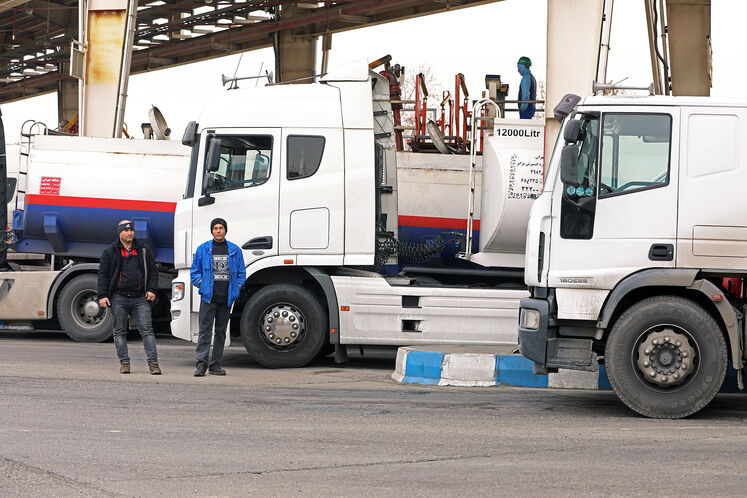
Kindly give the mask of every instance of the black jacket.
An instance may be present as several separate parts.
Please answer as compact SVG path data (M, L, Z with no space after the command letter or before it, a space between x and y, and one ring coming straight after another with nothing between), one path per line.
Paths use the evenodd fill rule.
M124 247L119 239L117 239L101 253L98 275L98 298L109 298L113 294L117 280L117 276L120 271L121 262L120 251ZM156 292L158 281L158 272L155 261L154 252L150 247L144 244L140 244L135 237L132 245L137 251L137 255L141 280L146 283L143 295L147 292Z

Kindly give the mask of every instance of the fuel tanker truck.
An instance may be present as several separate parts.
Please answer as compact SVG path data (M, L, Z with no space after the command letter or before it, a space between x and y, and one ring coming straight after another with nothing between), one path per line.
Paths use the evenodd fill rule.
M136 236L153 246L160 275L153 322L169 325L174 336L196 342L199 299L188 272L197 246L210 238L209 221L219 216L229 221L228 239L243 247L248 276L242 296L233 308L232 329L255 360L268 367L296 367L334 349L342 362L348 346L423 344L516 344L519 300L529 296L522 282L526 225L532 199L538 195L542 177L543 129L541 121L494 119L491 137L487 129L482 157L455 155L396 152L388 82L362 62L308 85L281 85L231 91L207 106L198 123L188 125L183 142L39 135L25 137L18 168L18 184L10 203L13 210L10 248L16 253L0 273L0 319L5 328L31 328L34 320L56 318L69 336L78 341L101 341L111 336L111 314L97 305L96 282L99 255L116 237L116 223L124 218L135 221Z
M189 161L189 149L178 143L166 141L76 137L28 134L21 148L17 168L2 184L12 188L7 191L12 220L0 221L8 228L0 256L0 329L33 329L35 321L56 318L64 331L74 340L87 342L102 341L112 335L113 315L98 306L97 285L98 259L103 249L117 239L116 223L124 218L134 220L138 238L143 239L153 247L160 274L154 317L155 328L167 328L170 281L173 277L173 213L176 200L183 192L184 179ZM2 176L6 177L6 158L3 153ZM0 139L0 150L5 148L5 141ZM12 252L9 256L5 248L8 243Z
M187 126L182 143L193 147L184 197L177 201L174 217L174 267L177 273L171 292L171 334L186 340L197 341L200 297L190 278L190 266L197 246L210 238L209 221L218 216L228 220L227 238L242 247L247 279L231 316L249 356L265 367L298 367L334 350L336 361L344 361L349 347L443 344L517 344L518 303L529 295L523 283L524 242L530 205L541 191L543 168L543 125L540 121L495 119L485 132L482 163L465 155L397 154L389 81L361 61L324 76L317 84L277 85L229 92L206 107L201 117Z

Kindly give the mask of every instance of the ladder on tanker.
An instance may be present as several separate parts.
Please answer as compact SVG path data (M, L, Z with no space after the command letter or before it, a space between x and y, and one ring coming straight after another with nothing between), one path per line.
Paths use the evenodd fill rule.
M480 129L477 125L477 121L492 123L496 117L500 118L504 117L501 107L495 102L488 98L484 98L475 102L472 109L470 147L469 192L468 213L466 231L466 238L464 252L458 254L459 259L471 260L474 253L472 252L473 240L473 230L475 210L476 187L477 165L477 142L481 136ZM495 108L496 116L488 116L487 110L491 105Z
M34 136L39 134L46 135L48 132L48 127L44 123L33 120L27 120L22 124L19 145L18 176L16 186L16 192L14 206L14 212L19 209L23 209L25 205L25 197L27 190L27 185L28 163ZM14 220L10 220L10 226L14 229Z

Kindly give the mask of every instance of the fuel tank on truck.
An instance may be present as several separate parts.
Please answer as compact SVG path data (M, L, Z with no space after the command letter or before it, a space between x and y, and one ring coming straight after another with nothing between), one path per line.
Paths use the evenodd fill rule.
M98 258L105 247L117 238L116 224L125 218L135 222L136 238L150 242L158 262L173 263L173 225L176 202L184 193L191 149L176 141L52 136L40 135L33 138L27 163L19 165L20 171L26 170L26 180L19 183L13 220L15 239L13 247L16 251L82 258Z
M430 243L440 236L444 237L451 233L465 234L467 225L468 191L470 172L469 156L432 153L398 152L396 157L397 163L398 211L398 237L400 241L417 246ZM428 265L437 267L464 266L465 262L456 258L457 253L464 250L451 242L438 253L429 258ZM481 157L477 157L477 186L478 197L481 180ZM474 240L479 240L479 221L472 226ZM403 263L411 262L405 257L400 257ZM475 253L478 248L475 242ZM479 212L475 214L479 220Z
M475 185L475 206L471 249L468 253L468 259L481 266L500 267L524 267L524 244L531 203L541 192L543 183L544 129L542 120L494 119L494 135L484 138L484 155L476 157ZM469 155L397 152L397 177L399 210L398 237L401 242L421 245L446 234L466 234L469 204L470 160ZM428 266L444 267L472 265L456 256L466 248L450 243L428 260Z
M480 198L475 200L475 206L480 206L480 225L479 253L466 255L472 262L488 267L523 267L526 236L531 204L542 193L544 172L544 125L542 120L527 120L495 119L493 135L485 139L482 159L482 181L476 188L481 192Z

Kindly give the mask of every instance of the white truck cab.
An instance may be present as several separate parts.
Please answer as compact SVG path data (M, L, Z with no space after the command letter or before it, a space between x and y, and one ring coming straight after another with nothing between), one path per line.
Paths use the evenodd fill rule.
M705 406L721 388L729 359L741 377L744 360L744 297L741 286L747 271L747 215L742 187L747 180L747 104L692 97L591 97L580 100L565 120L548 169L544 191L532 207L527 235L525 279L533 297L521 302L519 340L522 354L533 361L538 374L560 368L595 370L602 356L611 385L620 398L635 411L648 416L673 418L690 415Z

